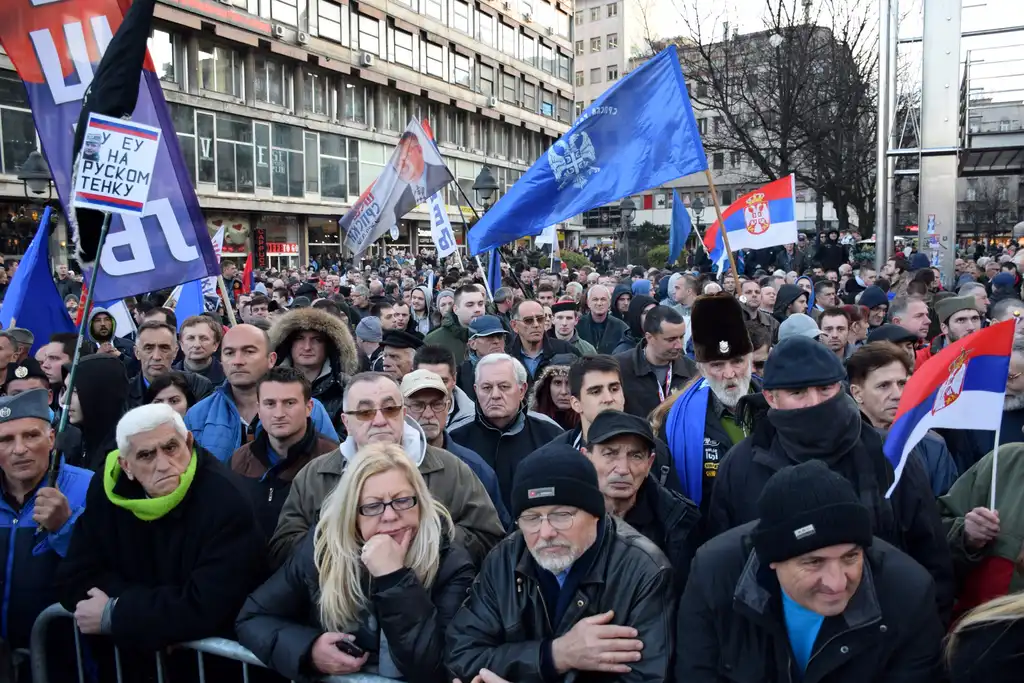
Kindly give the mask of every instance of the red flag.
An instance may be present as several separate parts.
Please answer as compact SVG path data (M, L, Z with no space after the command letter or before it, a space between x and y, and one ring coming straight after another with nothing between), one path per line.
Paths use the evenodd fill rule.
M85 309L87 296L87 285L83 278L81 297L80 298L77 315L75 319L75 323L76 327L81 324L82 318L86 313Z
M242 293L247 294L251 292L253 285L253 254L250 252L247 257L242 274L242 283L241 287Z

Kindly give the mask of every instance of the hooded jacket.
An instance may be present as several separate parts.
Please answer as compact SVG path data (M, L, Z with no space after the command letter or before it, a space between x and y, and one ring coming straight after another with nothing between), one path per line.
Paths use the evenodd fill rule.
M564 429L572 431L579 423L579 415L570 408L560 411L551 400L549 391L553 378L559 375L567 377L570 366L549 364L539 371L535 382L528 392L527 401L528 410L546 415Z
M656 301L649 296L639 295L632 298L625 320L629 329L614 350L614 354L624 353L633 349L645 338L640 319L644 309L651 305L657 305ZM689 324L686 329L689 330Z
M789 315L788 308L801 296L807 297L807 293L803 289L796 285L785 284L779 288L773 310L773 315L780 323L785 321Z
M75 382L83 420L78 426L81 433L81 448L77 451L70 450L65 455L67 463L97 472L102 470L107 454L117 448L115 433L117 424L128 408L129 383L124 366L119 359L105 354L91 354L80 359Z
M129 365L135 359L134 354L134 345L129 341L117 336L117 325L116 320L109 310L100 306L95 306L89 314L88 327L88 338L99 345L108 340L98 340L93 332L93 322L96 316L100 314L105 314L111 317L111 341L114 346L122 355L120 358L122 363Z
M416 422L406 417L403 431L403 448L417 466L433 496L447 508L456 526L454 540L467 549L477 565L489 551L504 535L504 530L495 508L481 482L467 465L450 452L429 445L423 431ZM295 476L270 545L271 556L275 566L281 565L300 543L305 534L315 525L325 498L336 486L349 459L355 455L357 448L353 437L349 436L338 449L313 460Z
M617 302L623 296L628 296L632 297L632 288L630 284L619 284L614 287L611 303L611 315L620 320L625 320L625 314L619 312Z
M344 392L349 376L359 371L359 359L356 345L348 326L345 322L324 310L309 307L291 310L276 321L269 333L272 348L276 350L278 366L294 366L291 354L292 346L298 333L308 331L320 333L326 341L326 358L319 375L312 383L312 396L321 402L336 426L340 424Z
M467 356L468 328L462 326L454 312L450 311L441 321L441 325L428 334L423 342L427 345L434 345L443 347L451 351L457 363L461 363Z
M414 288L424 294L426 308L423 317L418 319L415 312L410 308L410 319L408 327L408 331L413 331L418 332L424 337L431 332L434 326L432 312L432 299L430 289L426 286L418 286Z
M452 393L452 411L449 415L445 431L449 432L473 421L475 417L475 404L473 399L460 387L457 385Z

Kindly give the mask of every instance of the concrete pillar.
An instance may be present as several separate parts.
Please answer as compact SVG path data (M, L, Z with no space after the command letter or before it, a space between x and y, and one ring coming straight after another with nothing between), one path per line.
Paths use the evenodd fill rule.
M190 67L186 75L187 83L187 93L194 95L199 95L199 48L198 50L199 42L198 35L193 33L188 38L186 43L187 59L187 63Z
M924 25L922 47L922 79L919 225L920 249L931 256L936 248L943 281L947 287L952 286L955 252L957 195L959 102L959 59L961 36L961 0L924 0Z

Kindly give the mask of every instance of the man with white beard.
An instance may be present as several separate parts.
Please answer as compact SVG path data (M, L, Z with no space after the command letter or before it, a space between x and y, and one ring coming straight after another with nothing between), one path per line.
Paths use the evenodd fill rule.
M687 386L671 408L665 420L665 439L671 454L671 463L683 494L706 512L719 464L731 447L746 437L747 430L739 417L738 404L743 397L760 391L760 383L752 374L752 345L744 323L745 316L738 301L730 294L700 296L693 305L691 315L694 355L700 375Z

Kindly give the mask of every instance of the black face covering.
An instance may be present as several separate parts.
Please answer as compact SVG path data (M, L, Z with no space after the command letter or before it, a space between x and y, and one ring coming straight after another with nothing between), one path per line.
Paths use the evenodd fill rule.
M800 463L813 458L831 462L839 460L853 449L859 440L862 423L860 414L853 399L842 390L837 395L820 404L811 407L791 410L770 409L766 417L777 431L777 437L786 455L795 462Z

